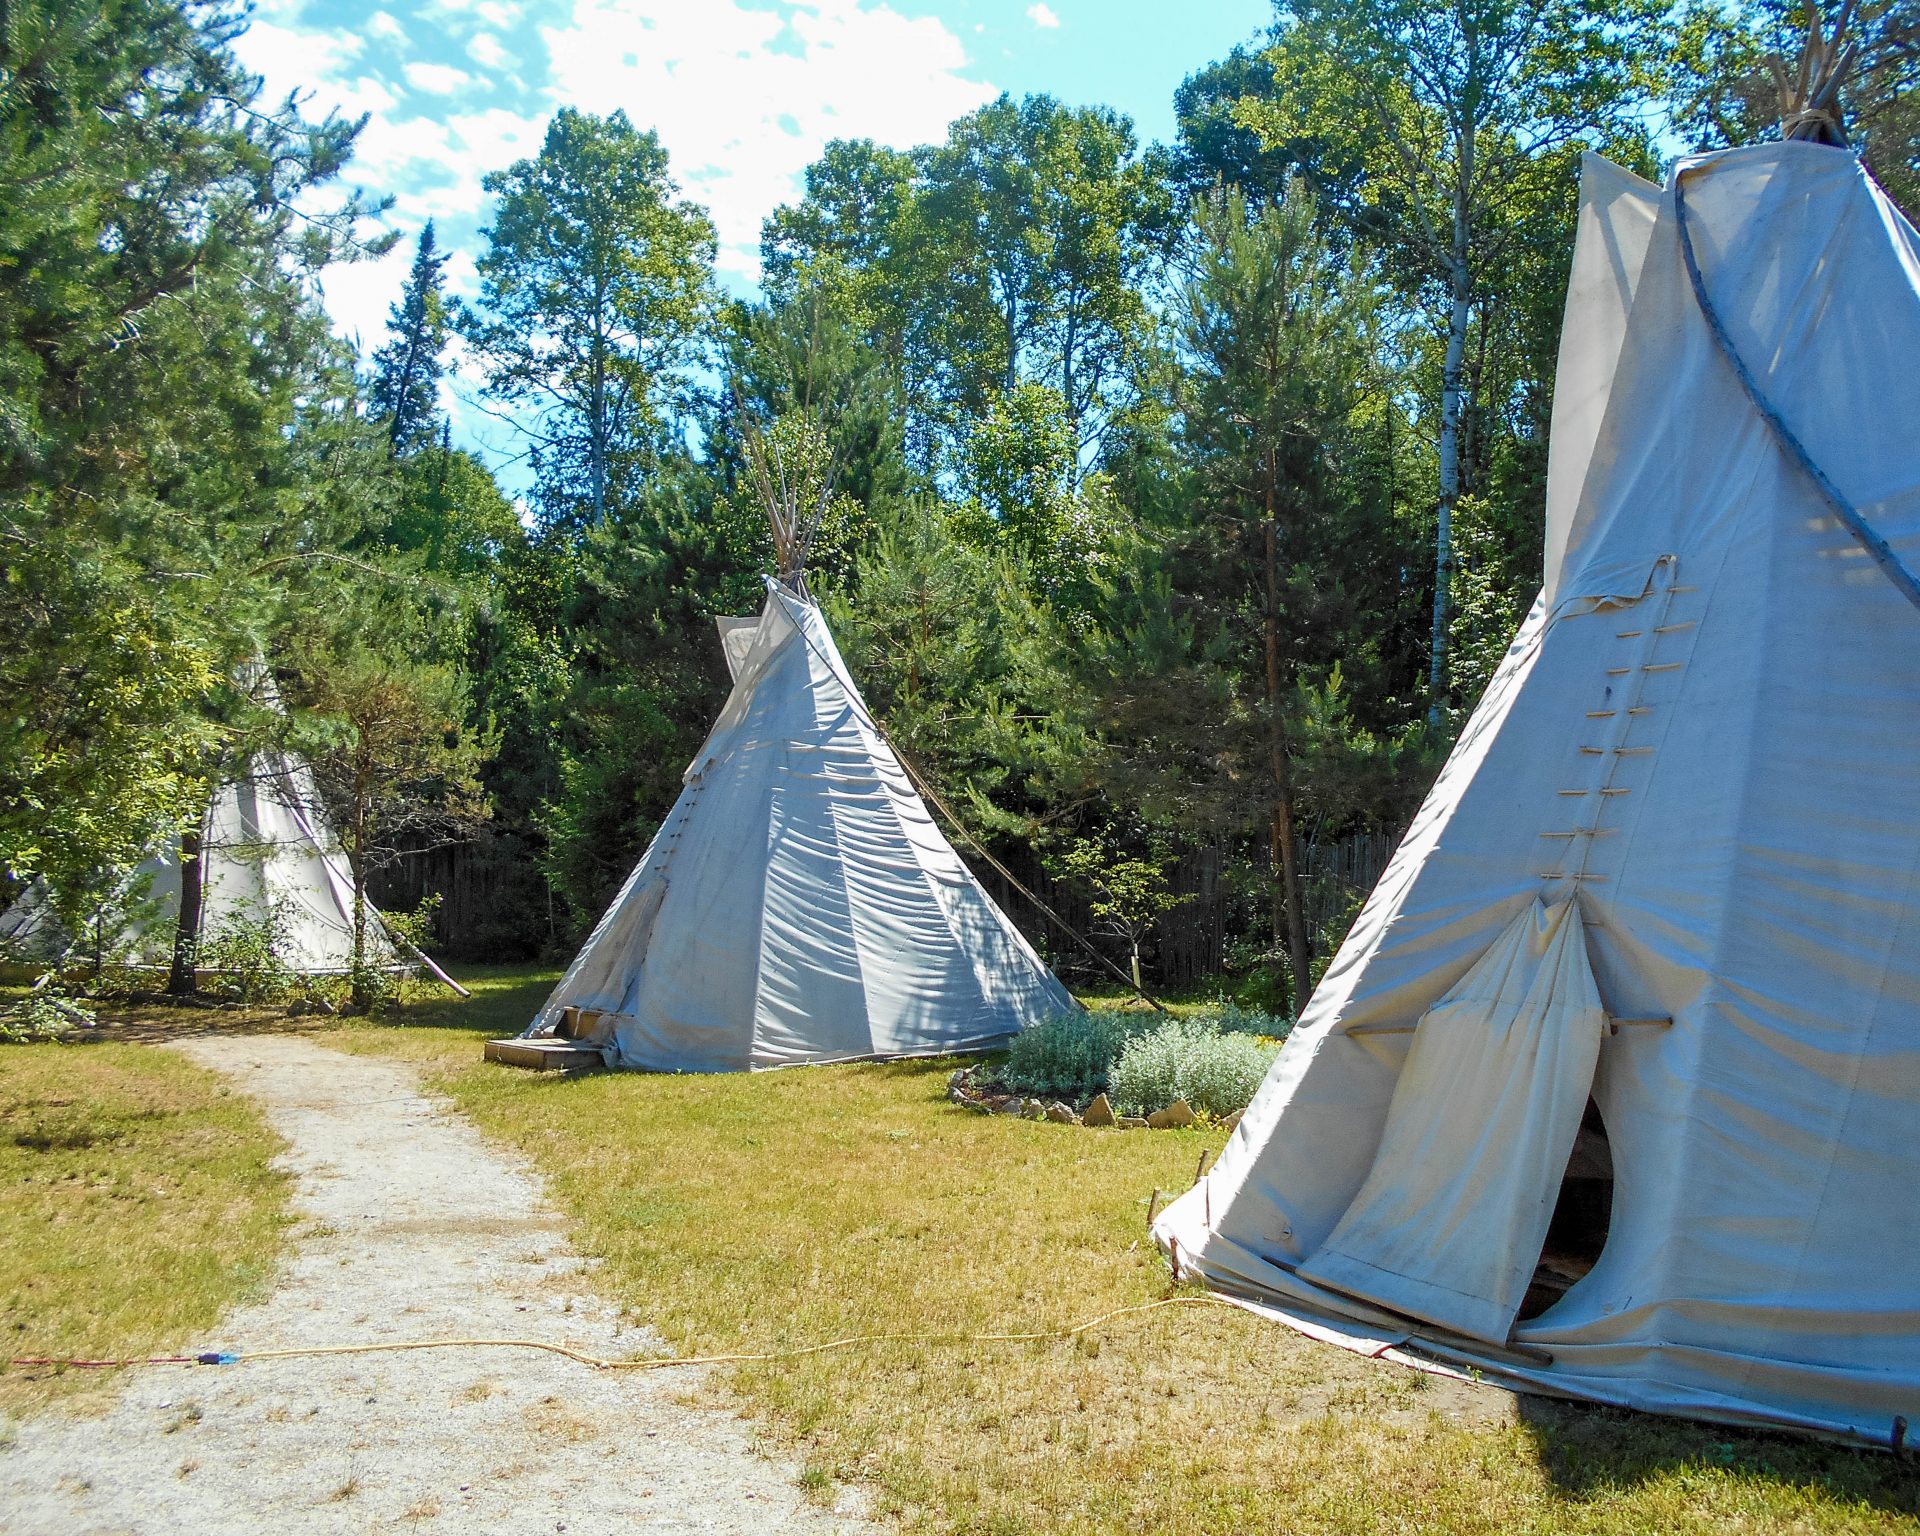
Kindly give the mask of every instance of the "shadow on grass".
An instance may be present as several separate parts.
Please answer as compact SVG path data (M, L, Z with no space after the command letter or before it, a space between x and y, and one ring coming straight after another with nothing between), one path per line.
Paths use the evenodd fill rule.
M454 976L473 994L464 1000L430 979L413 983L414 992L406 1002L371 1018L345 1019L319 1012L290 1013L284 1004L226 1005L148 1000L133 1003L103 1002L97 1007L101 1027L75 1036L75 1041L102 1040L150 1043L212 1035L279 1033L322 1035L350 1022L365 1027L484 1030L503 1035L519 1033L535 1015L561 974L551 966L518 965L474 969Z
M1782 1491L1908 1516L1920 1515L1920 1459L1876 1449L1850 1447L1788 1433L1741 1429L1613 1408L1522 1394L1516 1401L1519 1419L1536 1444L1541 1467L1565 1494L1581 1501L1607 1501L1650 1481L1721 1476L1774 1484Z

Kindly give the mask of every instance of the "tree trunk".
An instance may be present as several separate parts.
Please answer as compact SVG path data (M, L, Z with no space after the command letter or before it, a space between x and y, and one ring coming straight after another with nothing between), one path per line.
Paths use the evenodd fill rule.
M1430 726L1439 726L1445 686L1446 633L1452 556L1451 541L1452 514L1460 491L1460 443L1464 398L1464 357L1470 318L1469 211L1464 188L1455 197L1452 249L1449 262L1450 310L1444 363L1435 554L1435 582L1430 653Z
M1279 650L1279 573L1277 512L1274 481L1278 471L1274 451L1269 449L1266 493L1267 513L1265 529L1266 598L1264 632L1266 688L1270 734L1271 766L1274 785L1271 812L1274 872L1277 885L1274 915L1274 938L1277 945L1284 939L1287 948L1293 1009L1296 1015L1304 1007L1310 987L1310 959L1299 875L1297 843L1294 826L1289 746L1284 721Z
M1144 995L1139 947L1137 942L1132 944L1130 956L1131 979L1136 992Z
M373 1001L372 990L368 983L366 960L365 836L367 806L370 794L370 776L357 772L351 821L352 847L348 850L352 889L351 1002L356 1009L367 1009Z
M182 997L196 995L198 944L203 911L204 878L202 829L197 827L182 832L180 840L180 889L175 933L167 989L168 996Z
M607 473L607 435L604 360L600 347L596 342L592 366L590 437L590 473L595 525L604 523Z

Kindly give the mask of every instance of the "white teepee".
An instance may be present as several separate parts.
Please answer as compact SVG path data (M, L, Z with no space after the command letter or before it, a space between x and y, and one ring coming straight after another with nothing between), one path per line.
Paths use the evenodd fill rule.
M319 801L309 766L292 754L265 751L255 755L242 772L221 785L203 823L201 937L215 934L230 921L274 919L280 959L298 973L345 974L352 966L352 882ZM112 950L133 964L162 967L171 961L182 891L179 843L175 840L140 863L124 889L140 917L110 936ZM62 934L40 887L34 886L0 917L0 948L40 960L90 949L87 937ZM366 950L369 963L385 968L401 962L379 916L369 905ZM242 678L265 706L278 711L280 702L263 667Z
M772 581L761 617L719 621L733 689L652 843L527 1033L555 1033L569 1008L600 1014L597 1033L612 1065L658 1070L717 1071L980 1050L1073 1005L1068 994L991 900L940 832L863 702L816 605Z
M1920 1408L1920 1270L1914 1265L1920 1130L1920 586L1920 239L1844 149L1795 141L1682 160L1664 190L1588 159L1552 425L1544 589L1415 822L1219 1162L1154 1228L1182 1271L1309 1330L1375 1352L1396 1349L1593 1400L1726 1420L1788 1424L1885 1441Z

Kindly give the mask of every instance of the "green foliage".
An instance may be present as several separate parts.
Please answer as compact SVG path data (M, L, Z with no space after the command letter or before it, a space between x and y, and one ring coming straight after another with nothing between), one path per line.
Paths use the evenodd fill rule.
M705 210L678 198L658 136L637 130L622 111L601 119L567 107L553 118L539 154L486 177L486 189L500 198L479 267L481 302L461 317L461 328L488 380L487 390L526 432L542 510L550 523L569 526L595 522L636 495L639 480L664 447L668 419L689 388L711 308L715 233Z
M1086 781L1091 747L1071 678L1062 664L1062 626L1029 586L1020 565L1002 552L982 549L959 534L946 508L924 501L876 519L875 535L851 588L829 592L824 601L834 633L863 693L899 747L983 833L1030 834L1032 811Z
M1457 508L1455 531L1456 546L1449 653L1454 695L1469 711L1478 701L1502 661L1526 613L1530 585L1510 564L1514 542L1493 525L1495 509L1480 497L1463 497Z
M1149 1115L1182 1098L1199 1113L1222 1117L1246 1108L1278 1054L1278 1045L1267 1045L1245 1033L1224 1033L1212 1020L1176 1018L1130 1040L1114 1063L1110 1077L1110 1093L1117 1112L1130 1115Z
M190 813L212 733L198 708L326 551L340 546L344 505L305 484L303 456L312 432L338 399L336 357L309 283L325 263L360 249L361 202L348 195L329 208L323 189L349 156L358 125L335 118L308 124L290 104L268 103L229 49L244 20L214 7L136 0L77 6L22 0L0 11L0 395L0 861L12 874L41 874L70 919L116 885L133 859Z
M1113 847L1110 834L1101 840L1074 839L1051 863L1055 872L1082 885L1091 895L1091 912L1099 928L1127 943L1135 988L1142 986L1140 959L1141 942L1160 918L1192 898L1172 893L1165 869L1170 861L1162 849L1153 860L1125 856Z
M969 495L955 517L955 527L973 543L1011 550L1023 563L1034 590L1065 612L1083 614L1093 607L1100 580L1116 566L1125 520L1105 476L1079 474L1077 436L1063 396L1048 385L1023 383L991 395L985 414L972 423L962 449L962 481Z
M468 681L458 670L444 664L413 661L371 648L363 636L351 636L333 653L307 657L303 690L315 729L308 757L323 794L336 809L338 833L353 878L353 1001L370 1007L381 991L366 890L369 874L406 851L464 837L490 810L477 770L491 749L490 736L467 725Z
M448 258L437 250L434 226L430 219L419 236L414 263L401 298L390 310L387 341L374 354L370 402L374 411L386 419L389 441L396 454L408 454L433 444L438 434L438 387L444 371L443 355L450 331L450 317L444 291L444 267Z
M97 1016L83 1001L68 993L57 974L50 972L41 976L27 994L0 1009L0 1044L29 1044L64 1041L72 1038L75 1030L97 1026Z
M1130 1040L1152 1025L1150 1016L1136 1013L1077 1010L1055 1016L1012 1037L1007 1062L997 1075L1012 1092L1083 1105L1106 1088L1113 1063Z
M1258 1036L1273 1040L1284 1040L1293 1027L1292 1021L1256 1007L1252 1007L1235 1000L1222 1000L1213 1011L1204 1015L1222 1035L1236 1034Z
M286 958L291 911L285 902L260 907L231 909L202 932L195 959L198 968L215 972L214 995L247 1004L285 999L296 988L297 976Z

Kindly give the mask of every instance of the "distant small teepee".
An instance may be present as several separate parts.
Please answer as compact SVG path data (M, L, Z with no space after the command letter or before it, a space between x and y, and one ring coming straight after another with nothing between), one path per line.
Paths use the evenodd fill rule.
M261 751L217 789L201 827L202 898L199 937L210 936L237 919L274 921L281 961L302 974L344 974L352 967L352 882L341 865L337 841L321 807L309 766L289 752ZM163 966L171 959L179 919L182 875L179 840L175 839L140 863L122 889L140 914L112 935L114 952L137 966ZM35 885L0 917L0 950L44 961L90 946L61 930L43 888ZM378 913L368 908L367 952L370 963L385 968L401 962ZM255 664L240 681L262 706L278 712L281 702L263 665Z

